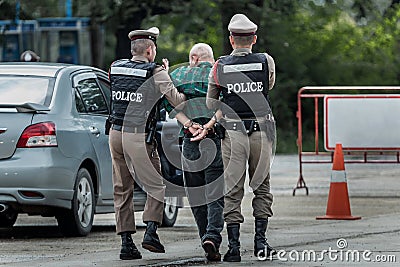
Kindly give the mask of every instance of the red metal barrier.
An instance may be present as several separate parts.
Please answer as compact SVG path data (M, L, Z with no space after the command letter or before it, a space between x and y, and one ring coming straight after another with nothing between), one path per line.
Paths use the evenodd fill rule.
M304 87L299 90L297 98L298 108L296 115L298 120L298 136L297 140L299 163L299 176L296 187L293 190L293 197L297 189L306 189L306 195L310 194L303 175L303 164L310 164L333 163L333 151L320 151L319 144L320 135L319 120L322 116L319 111L319 102L322 102L325 96L342 94L341 95L357 92L358 93L390 95L400 93L400 87L389 87L381 86L377 87L369 86L364 87L356 86L340 86L336 87ZM344 151L345 156L345 163L389 163L396 164L400 163L400 143L399 147L391 150L392 151L385 151L385 149L375 149L372 151L360 148L359 150L348 150ZM307 98L314 99L314 151L303 151L303 126L302 109L307 108L302 106L302 100ZM306 157L310 158L313 157L313 159L305 159Z

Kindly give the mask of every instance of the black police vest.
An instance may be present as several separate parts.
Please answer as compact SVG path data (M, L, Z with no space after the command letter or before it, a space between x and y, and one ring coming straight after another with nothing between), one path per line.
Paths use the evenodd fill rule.
M268 94L269 88L269 76L268 63L265 54L257 53L251 53L244 56L235 56L231 55L222 57L217 62L216 82L220 86L223 97L222 102L226 105L222 105L221 109L224 115L233 118L237 116L241 118L248 118L264 116L271 113Z
M112 106L110 118L110 122L117 125L134 126L132 127L143 126L146 124L149 114L162 94L156 88L152 78L153 72L156 66L156 63L144 63L132 61L127 59L112 62L110 69L111 94L111 100Z

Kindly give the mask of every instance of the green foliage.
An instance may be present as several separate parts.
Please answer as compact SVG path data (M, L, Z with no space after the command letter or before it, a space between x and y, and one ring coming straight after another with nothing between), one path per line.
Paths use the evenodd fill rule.
M19 19L24 20L28 20L37 18L42 17L56 17L65 15L65 6L58 0L32 0L26 1L20 0L20 10ZM16 15L16 6L17 0L4 0L0 2L0 20L11 20L15 19Z
M376 17L365 25L359 25L349 10L343 10L339 4L313 5L311 1L309 5L297 6L291 16L284 16L279 12L271 13L258 34L260 42L268 44L268 50L275 59L277 70L277 79L276 86L271 93L272 103L280 132L296 133L297 129L296 115L297 105L296 101L297 91L304 86L316 85L325 86L356 85L398 85L399 59L398 53L399 45L399 30L398 23L400 16L400 12L398 8L386 13L386 16ZM312 133L313 127L313 103L305 104L305 109L303 117L307 133ZM290 134L286 134L283 138L290 138ZM281 149L278 142L278 152Z
M152 16L146 19L142 24L144 28L150 27L155 25L160 28L160 36L158 39L158 51L157 57L158 61L165 57L169 59L172 65L188 61L188 54L190 49L195 43L202 42L210 44L213 48L215 56L221 55L222 49L221 45L223 40L219 37L222 35L222 29L220 21L220 14L214 11L218 6L215 1L209 0L203 1L190 1L190 5L173 7L173 11L167 14Z

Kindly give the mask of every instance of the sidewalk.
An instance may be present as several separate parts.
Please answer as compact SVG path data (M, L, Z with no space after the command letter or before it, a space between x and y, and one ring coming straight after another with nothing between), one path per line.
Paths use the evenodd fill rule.
M253 255L253 224L251 204L251 193L247 192L242 205L245 221L241 226L241 241L242 263L220 263L208 264L204 262L204 253L199 243L195 226L188 207L181 208L176 227L181 228L190 239L170 241L165 244L167 254L156 254L141 250L144 259L132 261L122 261L118 259L119 249L112 249L90 253L83 252L79 255L72 255L60 258L32 261L30 266L190 266L335 266L400 266L400 169L398 165L358 165L346 166L352 216L362 216L361 220L350 221L334 220L315 220L316 216L325 215L331 173L329 164L304 166L304 176L311 193L305 197L305 190L297 190L295 198L292 194L292 190L296 183L298 176L295 155L276 157L272 172L272 191L274 195L274 215L270 221L268 229L268 242L280 252L280 258L272 261L259 261ZM227 249L227 237L224 229L221 253L225 253ZM163 241L163 231L169 230L165 228L159 231ZM12 266L26 266L26 262L19 264ZM392 262L376 262L381 259Z
M361 215L363 219L355 221L317 221L314 216L324 214L324 197L315 197L311 195L307 197L276 196L276 218L271 220L268 234L270 244L282 251L281 260L277 259L272 261L259 261L253 255L252 244L253 232L251 219L247 220L241 227L242 263L227 263L205 264L203 254L196 233L187 233L193 235L192 239L181 242L179 241L166 244L166 254L155 254L142 250L143 260L121 261L117 258L118 248L89 254L83 251L81 255L73 255L61 258L35 261L31 262L30 266L145 266L218 266L222 265L234 266L292 266L397 266L400 262L400 213L393 208L393 206L399 204L398 199L384 199L385 203L392 206L392 211L385 210L387 214L372 216L368 210L374 201L370 198L358 198L352 203L357 215ZM343 258L348 251L359 251L360 260L340 261L339 258L332 260L340 256L337 241L343 238L348 245L342 251ZM367 255L371 260L377 256L395 256L398 263L386 263L366 262L362 257L362 253L368 249L372 253ZM315 251L316 255L315 260L302 260L301 255L305 252ZM329 259L327 252L321 257L321 251L330 249L336 250ZM225 252L227 248L226 236L224 232L224 240L220 251ZM305 211L304 215L296 216L296 213L290 214L296 208L298 215ZM249 205L251 199L247 196L244 204ZM251 218L248 209L245 214L247 218ZM26 262L19 264L12 266L26 266ZM181 212L191 212L186 208ZM287 211L283 210L290 205ZM162 237L162 229L159 234Z

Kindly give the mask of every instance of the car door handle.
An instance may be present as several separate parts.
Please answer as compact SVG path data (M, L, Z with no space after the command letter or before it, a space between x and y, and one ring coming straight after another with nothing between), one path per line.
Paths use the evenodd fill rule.
M97 127L91 126L89 128L90 132L98 137L100 135L100 131Z

